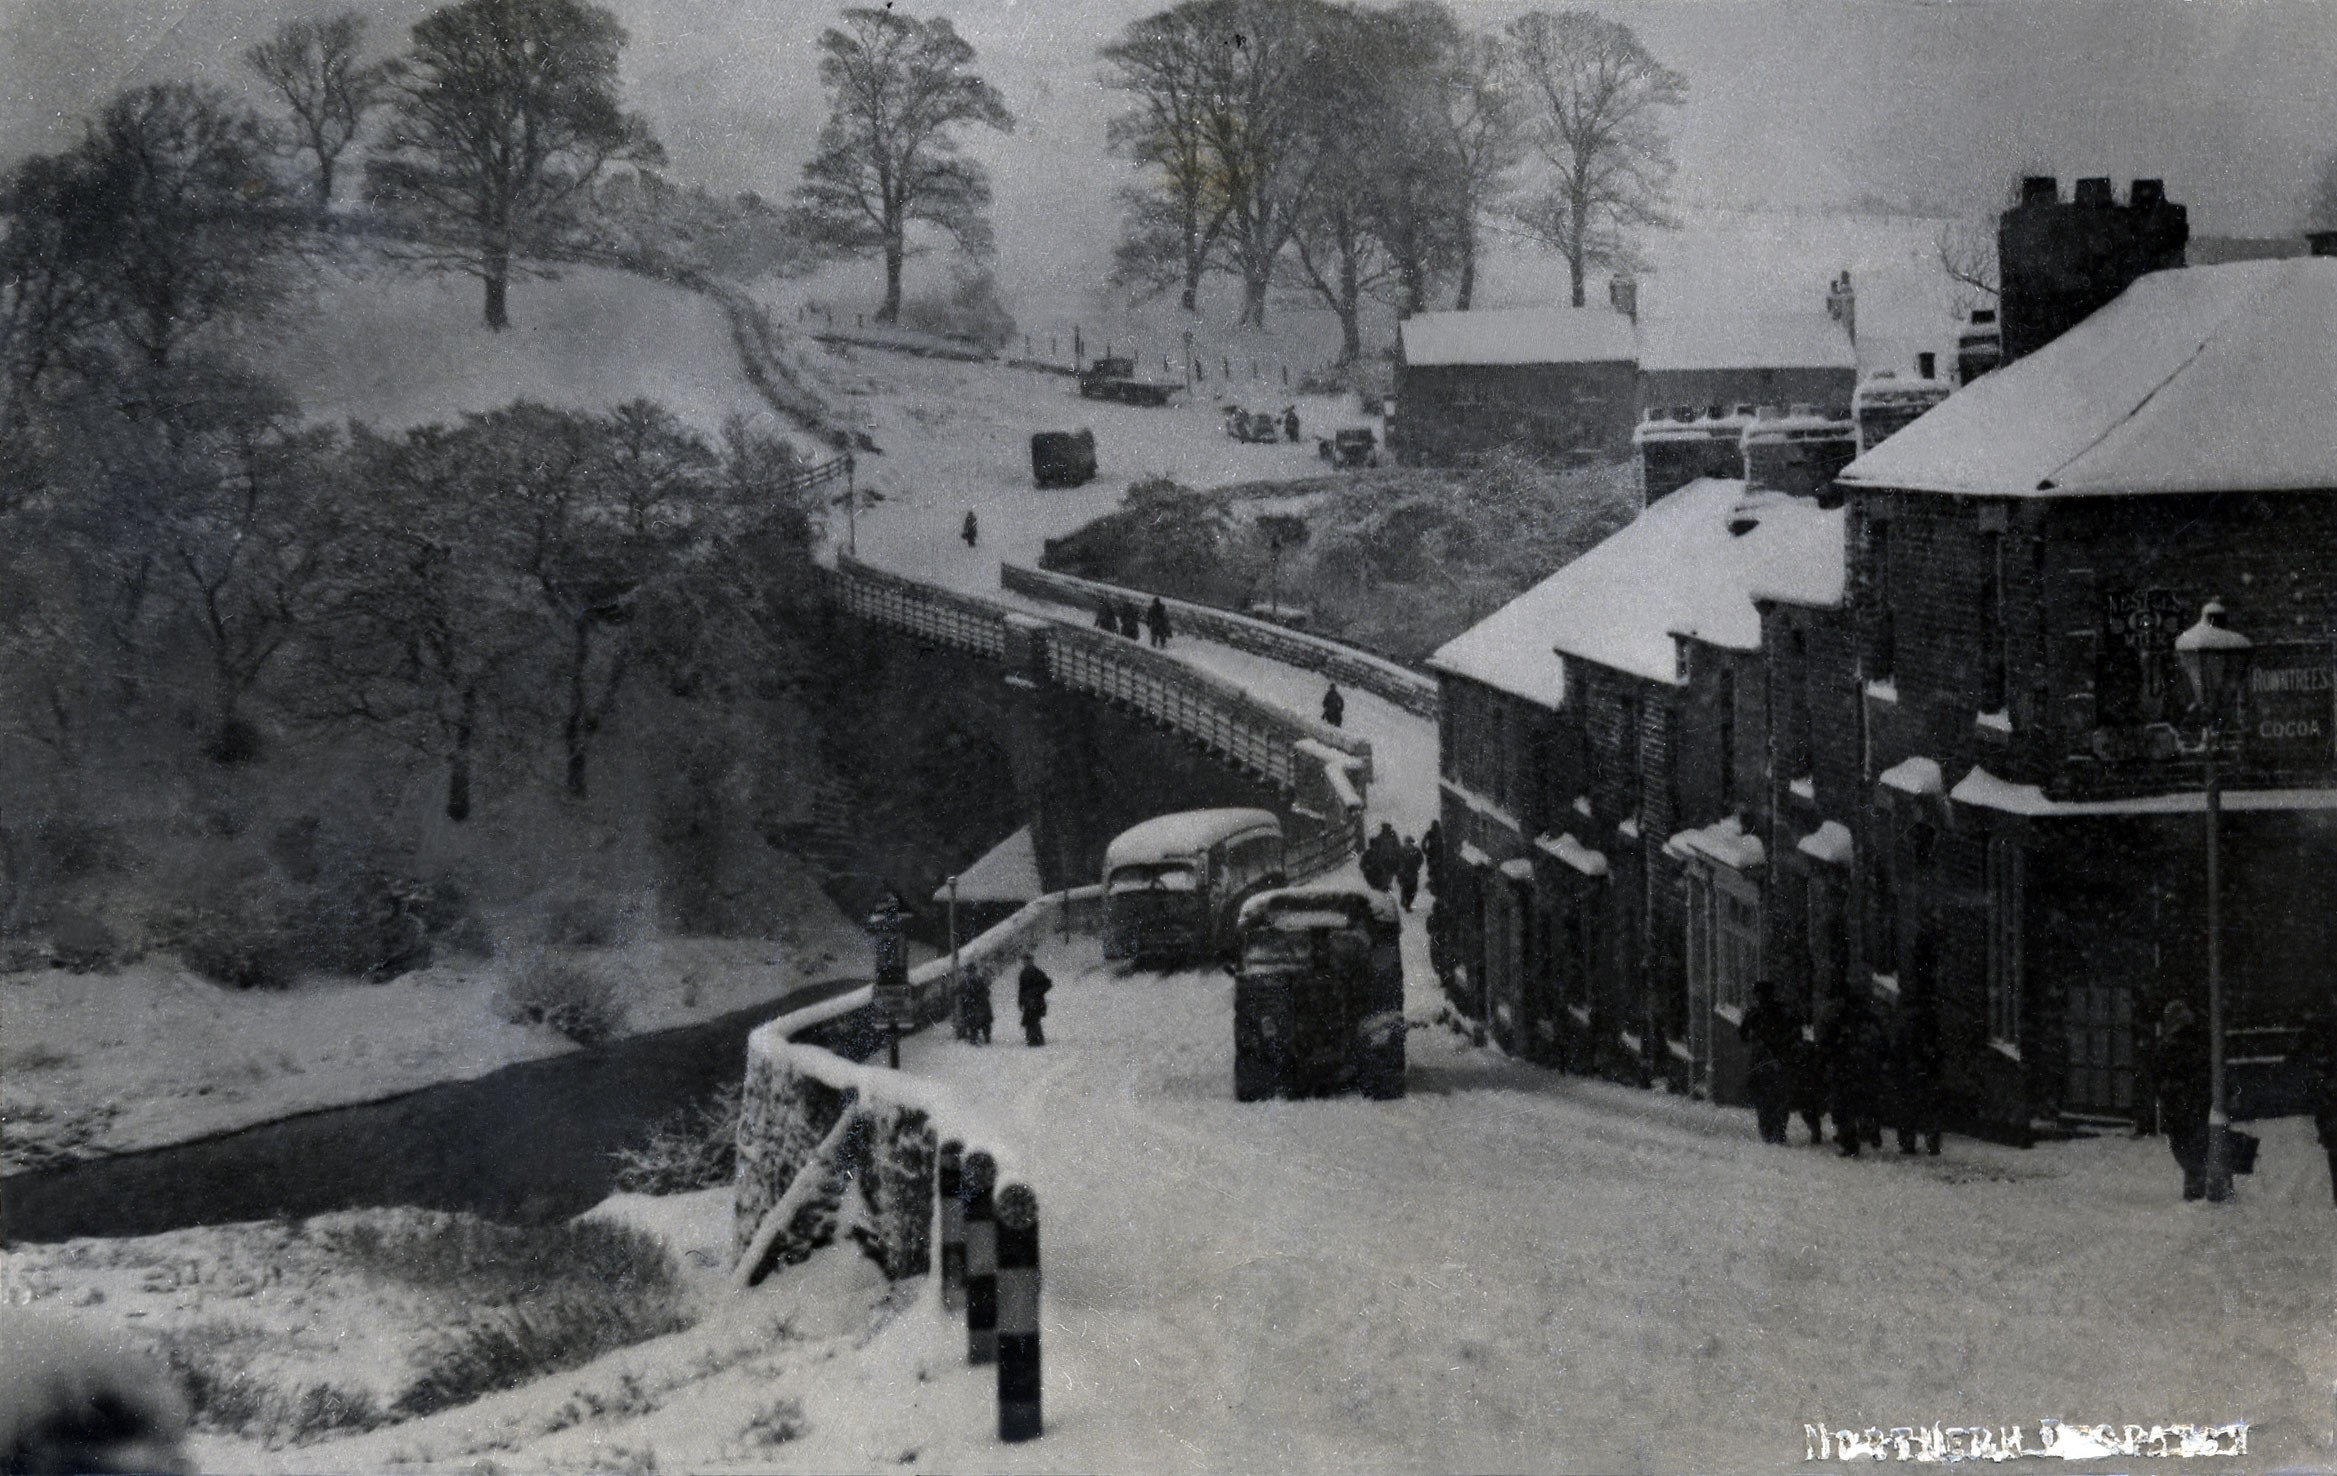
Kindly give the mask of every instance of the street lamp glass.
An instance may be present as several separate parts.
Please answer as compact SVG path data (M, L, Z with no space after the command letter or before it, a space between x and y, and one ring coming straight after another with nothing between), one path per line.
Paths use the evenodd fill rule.
M2196 699L2212 723L2217 720L2234 693L2244 684L2252 656L2252 641L2223 625L2225 609L2219 600L2206 603L2199 621L2176 637L2175 651Z

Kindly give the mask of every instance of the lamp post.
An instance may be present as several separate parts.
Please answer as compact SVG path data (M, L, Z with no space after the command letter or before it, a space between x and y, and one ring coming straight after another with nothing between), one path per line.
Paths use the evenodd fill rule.
M950 1014L957 1027L956 1033L962 1038L964 1029L962 1011L962 980L957 917L959 878L953 874L947 878L948 907L947 922L950 952Z
M2210 1106L2205 1174L2207 1198L2219 1202L2228 1199L2231 1188L2228 1103L2226 1082L2224 997L2221 958L2220 882L2220 836L2221 794L2218 762L2226 705L2243 689L2252 657L2252 642L2224 625L2225 608L2219 600L2209 600L2199 621L2176 637L2176 654L2204 714L2207 953L2209 1002Z

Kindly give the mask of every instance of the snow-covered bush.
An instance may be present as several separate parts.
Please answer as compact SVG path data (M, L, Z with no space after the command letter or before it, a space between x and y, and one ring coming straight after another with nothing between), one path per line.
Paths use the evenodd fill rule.
M732 1083L707 1101L678 1110L654 1125L641 1147L617 1149L617 1187L625 1192L656 1195L685 1193L729 1184L735 1176L742 1087Z
M514 969L497 998L501 1015L513 1023L546 1025L577 1044L587 1046L602 1044L621 1032L628 1012L621 987L615 979L580 961L552 956L538 956Z
M752 1449L764 1449L791 1442L808 1433L810 1426L801 1401L795 1398L781 1398L759 1410L748 1420L742 1432L743 1441Z

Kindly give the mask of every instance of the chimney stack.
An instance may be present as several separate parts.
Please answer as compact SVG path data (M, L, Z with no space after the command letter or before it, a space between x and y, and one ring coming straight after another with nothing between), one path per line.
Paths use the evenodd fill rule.
M2138 179L2131 181L2129 203L2136 210L2154 209L2165 201L2164 181L2160 179Z
M1927 351L1917 353L1917 368L1920 379L1930 380L1935 378L1936 358L1935 353Z
M2163 179L2135 178L2126 204L2119 204L2108 177L2080 178L2069 203L2058 200L2053 178L2040 176L2023 179L2019 204L2000 215L1998 229L1999 299L2002 361L2008 364L2044 345L2111 301L2143 274L2183 266L2189 233L2186 208L2167 200Z
M2025 206L2044 204L2054 204L2059 202L2057 178L2052 176L2027 176L2022 179L2019 203Z
M2337 257L2337 229L2327 229L2306 233L2310 255L2317 257Z
M2112 181L2107 177L2089 177L2077 180L2075 184L2074 203L2083 207L2106 208L2114 206L2115 202Z

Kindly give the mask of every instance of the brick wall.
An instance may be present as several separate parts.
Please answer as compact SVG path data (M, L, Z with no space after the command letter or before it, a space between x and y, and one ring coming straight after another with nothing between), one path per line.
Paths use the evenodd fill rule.
M1560 365L1404 366L1398 372L1396 445L1406 464L1446 465L1512 445L1537 457L1566 458L1579 454L1620 461L1631 453L1630 435L1636 422L1636 366L1627 360Z

